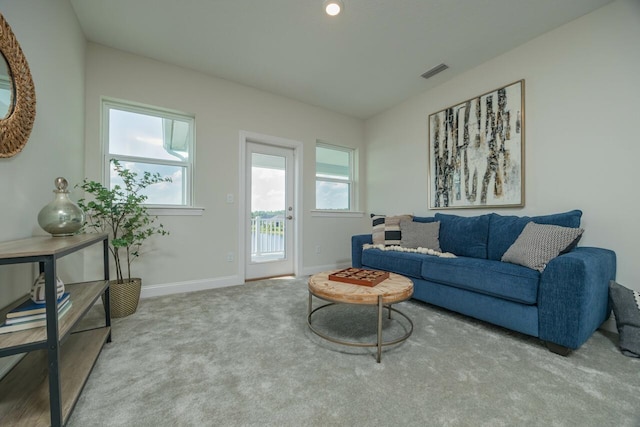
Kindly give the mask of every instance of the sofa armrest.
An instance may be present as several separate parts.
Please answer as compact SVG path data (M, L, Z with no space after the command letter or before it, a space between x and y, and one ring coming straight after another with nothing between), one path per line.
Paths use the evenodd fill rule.
M362 253L364 244L372 244L373 242L371 234L365 234L361 235L354 235L351 240L352 246L352 267L361 268L362 266Z
M616 255L612 250L590 247L580 247L568 253L553 259L547 266L541 275L538 298L539 320L539 338L574 350L582 345L608 317L610 313L608 290L609 281L615 279L616 269Z

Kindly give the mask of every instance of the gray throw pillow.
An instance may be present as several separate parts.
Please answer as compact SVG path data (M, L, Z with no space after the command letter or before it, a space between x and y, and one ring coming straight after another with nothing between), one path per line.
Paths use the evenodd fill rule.
M516 240L509 248L502 257L502 261L521 265L542 272L550 261L556 257L566 248L574 242L585 231L581 228L572 228L546 224L538 224L533 222L529 222Z
M439 235L440 222L422 223L402 219L400 222L401 236L400 246L407 248L419 248L419 247L431 249L440 252Z
M634 291L623 286L612 280L609 284L609 294L615 317L619 336L619 345L621 352L625 355L632 357L640 357L640 292Z

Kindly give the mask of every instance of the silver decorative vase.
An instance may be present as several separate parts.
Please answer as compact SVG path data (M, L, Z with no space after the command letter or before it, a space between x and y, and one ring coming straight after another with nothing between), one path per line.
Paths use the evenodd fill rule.
M55 237L70 236L77 232L83 226L85 217L84 212L69 199L69 191L67 191L68 183L66 179L62 177L58 177L54 181L56 188L53 192L55 193L54 200L41 209L38 215L38 222L41 228Z

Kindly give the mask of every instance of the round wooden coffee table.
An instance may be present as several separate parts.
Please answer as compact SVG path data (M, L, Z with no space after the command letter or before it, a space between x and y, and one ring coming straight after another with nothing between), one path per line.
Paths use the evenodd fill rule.
M328 276L334 271L329 271L316 274L310 277L308 283L309 294L307 323L311 331L317 335L331 342L350 346L365 347L377 347L377 362L380 363L382 347L397 344L404 341L413 333L413 323L407 315L392 307L393 304L408 300L413 295L413 283L409 278L391 272L388 278L372 287L329 280ZM318 330L312 325L312 315L322 309L338 303L343 304L353 304L377 306L377 341L373 343L364 343L340 340ZM408 331L401 337L388 341L383 341L382 332L382 325L383 307L387 307L389 319L392 311L397 313L409 322ZM313 296L330 302L314 309L312 304Z

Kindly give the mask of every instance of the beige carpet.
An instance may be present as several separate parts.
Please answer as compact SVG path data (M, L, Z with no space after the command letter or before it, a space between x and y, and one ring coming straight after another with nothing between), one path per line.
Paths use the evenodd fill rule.
M616 349L616 335L598 331L583 347L566 358L550 353L538 340L412 300L396 306L412 318L416 329L407 342L384 350L381 364L375 362L375 348L347 348L326 342L310 332L305 322L308 296L305 279L291 280L269 280L228 288L142 300L137 314L113 322L113 342L105 347L67 425L74 427L99 426L514 426L640 426L640 360L625 357ZM372 338L375 330L373 309L341 305L319 312L318 326L332 328L342 336ZM402 325L394 320L384 322L387 335L402 332ZM358 326L367 321L370 327Z

